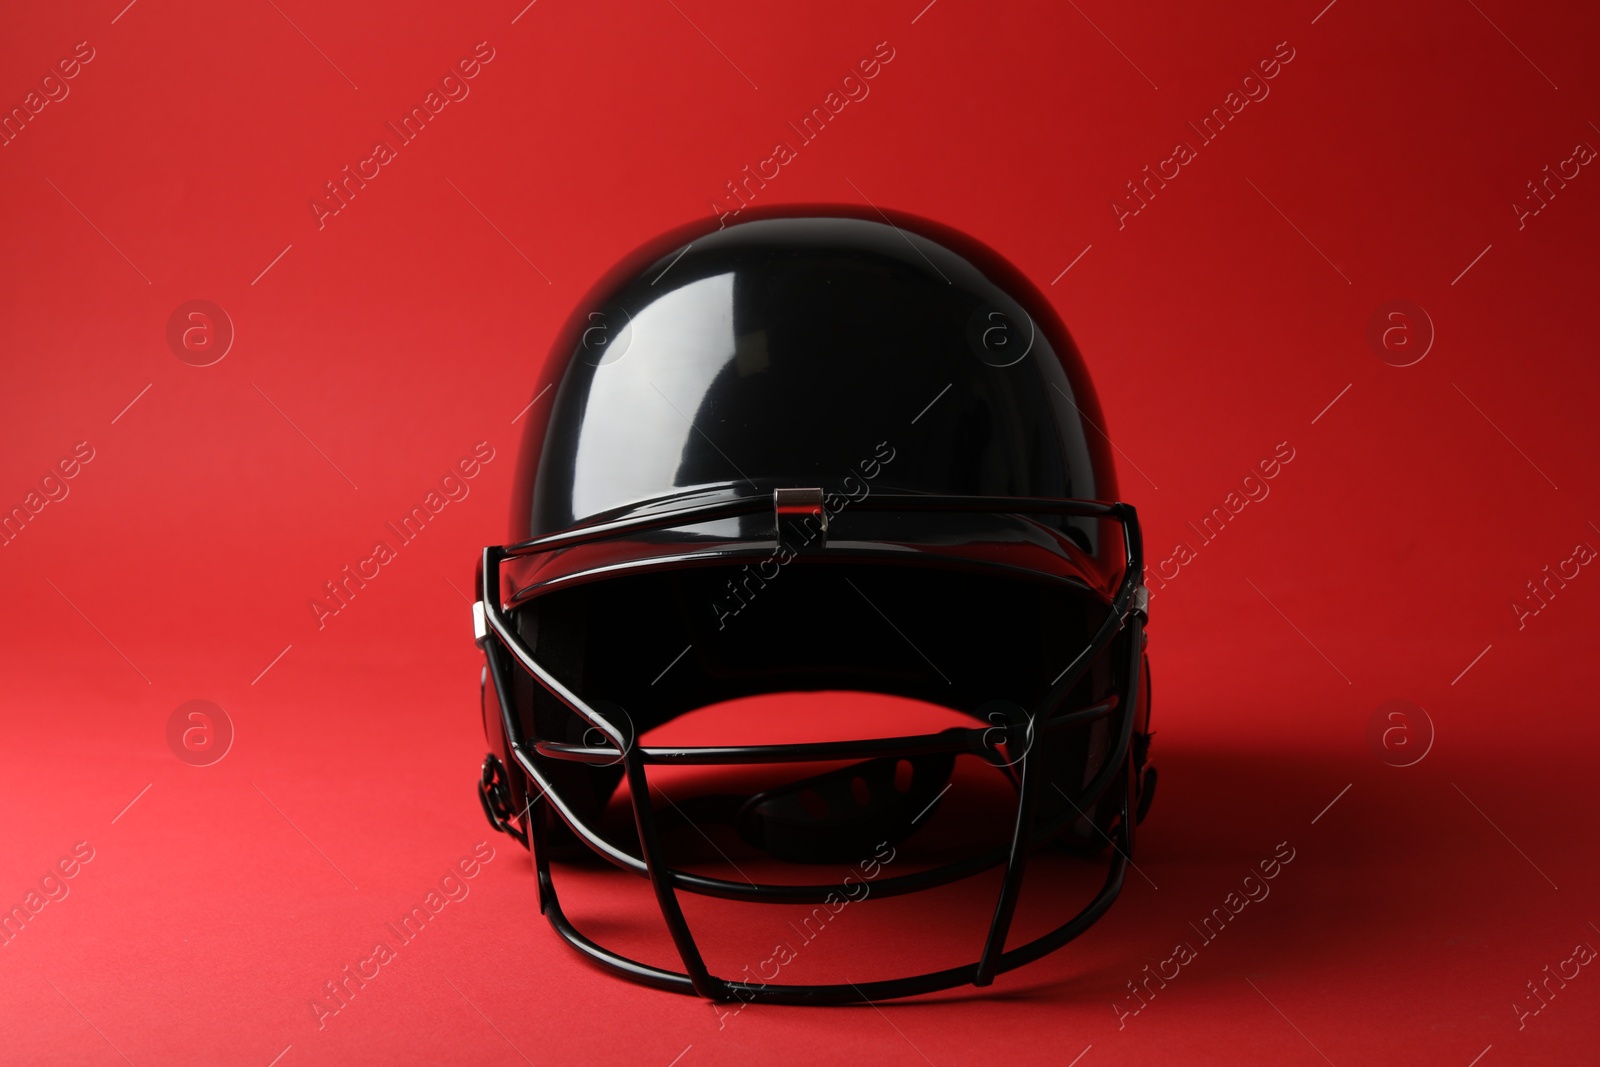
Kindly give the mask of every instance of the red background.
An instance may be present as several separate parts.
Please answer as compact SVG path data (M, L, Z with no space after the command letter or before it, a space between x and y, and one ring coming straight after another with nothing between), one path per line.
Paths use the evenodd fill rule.
M1593 1062L1600 980L1584 970L1520 1028L1511 1004L1582 941L1600 945L1593 710L1600 581L1585 569L1520 630L1512 601L1581 542L1598 545L1593 298L1600 181L1586 166L1520 229L1511 203L1580 141L1600 146L1592 47L1600 20L1580 6L1303 4L1007 6L948 1L767 7L715 2L316 5L104 0L12 8L0 46L0 104L9 110L84 39L95 56L0 154L5 220L0 502L9 511L81 440L95 457L0 553L5 612L0 658L0 900L9 908L81 840L95 855L0 953L0 1060L19 1063L668 1062L1081 1062ZM1047 289L1090 364L1155 561L1284 440L1297 457L1151 604L1161 794L1140 838L1140 868L1110 915L1069 949L974 993L854 1009L750 1008L722 1029L707 1004L620 983L582 964L536 917L530 865L506 837L463 900L319 1032L307 1001L485 837L471 782L483 750L464 594L477 548L504 536L520 409L555 373L542 364L553 332L592 281L642 240L697 219L882 40L895 57L757 202L871 201L942 221L990 243ZM483 439L497 457L397 560L319 631L306 603ZM1111 1003L1282 840L1298 851L1272 890L1121 1030ZM306 204L482 40L496 56L427 130L321 229ZM1120 230L1109 203L1284 41L1295 51L1269 88ZM192 298L222 305L238 333L224 360L194 368L167 348L167 317ZM167 718L192 698L224 707L237 737L220 763L192 768L167 748ZM1367 343L1368 319L1395 298L1424 306L1438 335L1424 360L1392 367ZM1368 720L1391 699L1425 707L1437 736L1422 762L1398 769L1369 741Z

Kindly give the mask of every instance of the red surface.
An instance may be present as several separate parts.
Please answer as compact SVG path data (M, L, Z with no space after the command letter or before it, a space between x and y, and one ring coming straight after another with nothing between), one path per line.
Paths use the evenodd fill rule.
M92 855L0 952L0 1060L9 1063L733 1063L1402 1062L1592 1063L1600 980L1584 967L1518 1027L1526 985L1599 938L1594 696L1600 581L1586 566L1520 627L1512 602L1582 544L1600 546L1592 300L1600 179L1584 165L1518 226L1525 184L1600 139L1592 46L1600 21L1579 5L1308 5L996 7L957 2L770 8L697 0L621 5L246 4L114 0L13 9L0 45L0 105L15 107L82 40L94 54L0 153L5 218L0 501L9 510L82 441L94 454L0 553L6 620L0 650L0 903L20 903L77 846ZM1185 540L1192 549L1151 605L1161 789L1122 901L1078 944L983 991L856 1009L750 1008L725 1021L706 1003L622 984L582 964L536 917L530 864L505 837L431 924L320 1030L308 1003L489 836L470 789L482 750L464 590L477 547L504 534L519 411L552 374L541 364L552 332L593 280L642 239L728 208L724 189L885 40L894 59L761 193L761 202L870 200L971 231L1045 285L1091 365L1156 562ZM307 603L483 441L495 458L321 630ZM307 203L485 40L494 58L322 228ZM1115 1004L1283 841L1295 859L1120 1030ZM237 333L220 363L190 367L167 349L168 315L194 298L222 305ZM168 717L196 698L224 708L237 734L221 762L194 768L167 747ZM1366 341L1373 312L1399 298L1426 308L1438 338L1418 364L1392 367ZM1425 707L1437 739L1415 766L1390 767L1368 721L1392 699ZM1209 544L1190 529L1283 441L1295 457ZM1183 138L1196 155L1121 229L1110 201ZM1189 130L1263 59L1294 51L1212 144ZM889 954L976 951L965 924L925 911Z

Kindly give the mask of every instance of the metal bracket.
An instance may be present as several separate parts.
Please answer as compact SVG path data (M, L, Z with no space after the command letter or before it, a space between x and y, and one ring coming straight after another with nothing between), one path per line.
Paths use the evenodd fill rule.
M484 648L488 635L488 630L483 601L475 601L472 606L474 637L474 642L480 649Z
M774 511L777 542L796 552L813 551L825 547L828 527L827 513L823 505L824 493L821 488L774 489Z
M526 832L518 827L514 820L508 781L504 767L496 756L489 754L484 760L477 789L483 811L491 826L496 830L514 837L526 847L528 843Z

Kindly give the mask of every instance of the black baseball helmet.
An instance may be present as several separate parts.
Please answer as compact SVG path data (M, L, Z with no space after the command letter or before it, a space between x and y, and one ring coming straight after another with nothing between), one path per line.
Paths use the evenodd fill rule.
M605 968L640 982L717 1000L835 1003L919 994L992 978L1054 950L1091 925L1117 896L1152 789L1142 553L1135 509L1119 500L1100 408L1076 348L1040 291L995 253L959 233L914 218L817 208L659 240L600 282L560 334L550 364L555 377L527 411L509 543L485 549L479 566L475 640L486 654L482 707L489 748L479 793L490 822L533 848L541 909L563 939ZM870 894L885 899L999 871L991 920L969 963L904 977L805 985L710 973L679 894L787 904L857 898L871 863ZM892 737L859 722L851 739L687 745L653 742L651 733L692 711L764 694L843 692L904 697L959 714L962 725ZM553 870L588 852L649 881L681 967L630 959L585 934L562 910ZM1073 918L1008 949L1006 943L1029 862L1046 850L1109 864L1105 880ZM950 787L959 765L1003 784L1008 807L988 845L922 862L890 864L962 798ZM711 840L736 869L734 851L792 875L760 883L676 862L675 840ZM660 776L721 768L721 792L664 796ZM739 720L752 736L773 725L756 716Z

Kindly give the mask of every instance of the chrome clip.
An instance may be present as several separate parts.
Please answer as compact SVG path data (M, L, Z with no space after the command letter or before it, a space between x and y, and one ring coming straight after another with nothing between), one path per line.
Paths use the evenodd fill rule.
M824 493L821 488L774 489L775 534L777 542L796 552L825 548L828 525L827 513L823 505Z

